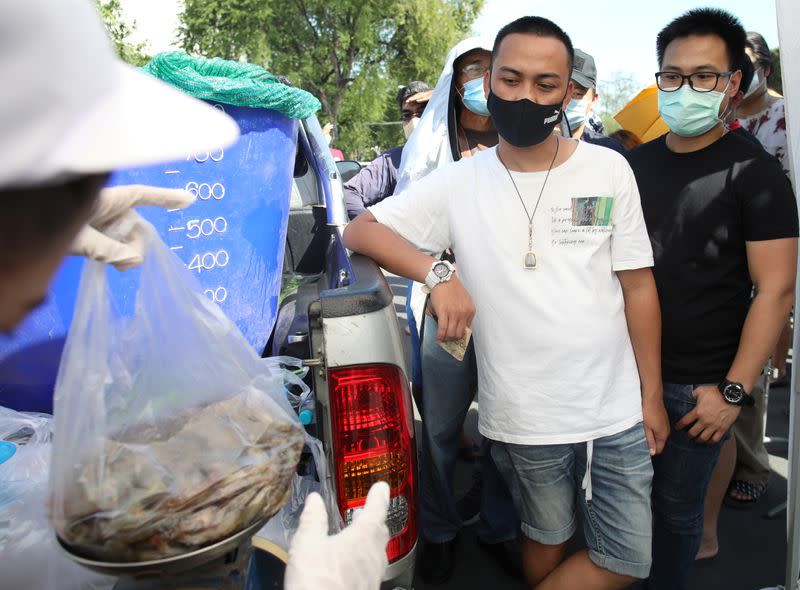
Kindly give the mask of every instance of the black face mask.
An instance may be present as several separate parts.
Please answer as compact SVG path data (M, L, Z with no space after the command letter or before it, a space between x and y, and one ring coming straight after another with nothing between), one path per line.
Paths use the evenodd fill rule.
M562 117L562 102L551 105L540 105L528 99L522 99L515 101L509 101L498 97L490 90L487 102L487 106L498 134L511 145L522 148L537 145L549 137Z

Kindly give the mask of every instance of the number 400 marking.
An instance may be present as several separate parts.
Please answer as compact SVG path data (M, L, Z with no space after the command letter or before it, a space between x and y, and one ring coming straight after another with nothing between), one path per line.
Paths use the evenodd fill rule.
M196 270L199 274L204 270L211 270L218 267L226 267L230 259L226 250L220 250L217 252L208 252L204 254L197 254L193 257L188 266L189 270Z

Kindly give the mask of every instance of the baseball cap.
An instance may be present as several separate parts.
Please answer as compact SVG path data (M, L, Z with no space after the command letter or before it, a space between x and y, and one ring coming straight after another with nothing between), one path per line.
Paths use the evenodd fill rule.
M574 57L571 78L581 86L587 89L596 87L596 80L597 74L594 60L592 56L576 48L574 51Z
M239 132L236 122L226 114L126 64L116 57L101 20L90 0L0 0L0 77L4 86L0 102L0 154L4 155L0 169L0 188L25 187L57 183L76 176L177 159L191 152L227 147L237 139Z

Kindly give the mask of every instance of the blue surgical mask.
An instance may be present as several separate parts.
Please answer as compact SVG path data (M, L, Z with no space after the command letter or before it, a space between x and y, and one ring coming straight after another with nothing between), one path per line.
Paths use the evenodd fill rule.
M572 98L568 104L564 112L571 131L575 131L578 127L584 123L587 113L588 103L582 99L576 99Z
M483 87L483 77L479 77L465 83L462 98L463 103L466 108L477 115L489 117L490 113L488 109Z
M685 137L696 137L708 131L723 119L718 110L725 96L724 92L698 92L691 89L687 84L675 91L665 92L659 89L658 94L658 111L671 131L678 135Z

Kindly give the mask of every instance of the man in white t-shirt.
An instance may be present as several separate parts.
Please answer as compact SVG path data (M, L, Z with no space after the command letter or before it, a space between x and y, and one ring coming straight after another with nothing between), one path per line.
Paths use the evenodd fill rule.
M438 318L438 341L460 339L470 324L474 330L481 408L479 424L480 433L493 440L492 453L511 490L522 521L524 569L530 588L623 588L650 572L652 455L659 452L670 429L662 401L659 306L651 269L653 259L633 174L623 157L610 150L552 134L571 95L572 46L568 36L555 24L540 17L524 17L502 28L494 43L492 68L484 78L487 103L500 137L499 146L437 170L395 197L371 208L347 227L344 238L347 247L368 255L393 272L427 284L431 291L430 305ZM566 542L576 529L576 500L583 510L587 548L564 561ZM430 255L450 247L458 254L458 271Z

